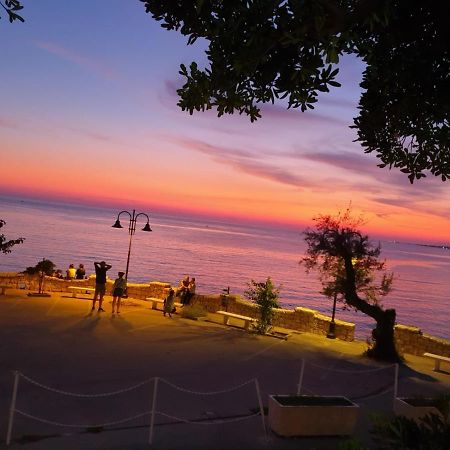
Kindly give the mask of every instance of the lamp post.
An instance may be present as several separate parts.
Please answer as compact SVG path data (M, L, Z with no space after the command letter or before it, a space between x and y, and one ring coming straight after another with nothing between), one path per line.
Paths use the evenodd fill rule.
M127 281L129 268L129 263L130 259L132 238L135 233L136 229L136 224L138 216L144 216L147 218L147 222L142 231L150 232L152 231L149 224L149 218L147 214L141 212L136 214L136 211L133 209L132 213L125 210L119 212L116 222L111 226L114 228L123 228L120 222L120 216L123 214L128 214L129 218L129 225L128 230L130 238L129 239L129 244L127 260L125 276L125 280Z
M330 323L328 332L326 336L327 338L331 339L335 339L335 316L336 306L337 296L337 292L335 291L334 293L333 306L331 322Z

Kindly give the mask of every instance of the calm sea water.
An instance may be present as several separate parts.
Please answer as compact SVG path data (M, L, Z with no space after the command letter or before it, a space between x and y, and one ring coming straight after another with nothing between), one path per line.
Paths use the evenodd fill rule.
M277 285L281 285L280 300L284 307L306 306L331 315L332 302L320 294L320 285L314 273L307 275L298 263L305 251L301 230L270 229L257 225L230 224L213 219L198 219L151 214L152 234L139 231L146 223L138 219L138 228L133 238L129 280L139 282L166 281L176 285L186 273L197 278L198 293L219 293L228 286L232 293L243 294L251 278L263 282L269 275ZM119 210L49 203L0 197L0 217L8 222L2 231L9 239L21 236L27 238L24 244L16 246L11 254L0 255L0 271L20 271L45 257L65 271L69 264L84 263L89 272L96 260L104 260L113 265L112 274L125 269L128 246L127 217L123 216L123 230L111 228ZM384 306L396 308L399 323L419 326L424 332L450 339L450 250L389 242L382 242L382 256L387 259L388 268L395 273L394 289L383 301ZM364 314L338 308L337 318L356 323L356 333L359 338L367 337L374 323Z

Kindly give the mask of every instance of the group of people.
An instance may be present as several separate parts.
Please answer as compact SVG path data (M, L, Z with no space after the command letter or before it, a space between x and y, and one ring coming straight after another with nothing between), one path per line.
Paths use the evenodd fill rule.
M196 288L196 282L194 277L190 278L191 277L187 276L182 279L176 293L174 289L171 287L167 296L164 301L163 315L166 316L167 313L171 317L171 315L176 309L174 305L175 301L175 297L180 297L180 302L183 307L189 304L192 298L195 294Z
M86 276L86 272L83 264L79 264L79 268L75 269L74 264L70 264L68 269L66 270L66 274L65 278L64 276L61 269L58 269L54 271L53 276L54 277L61 279L65 279L69 280L76 279L84 279Z
M180 297L182 306L189 305L190 301L194 295L196 290L196 282L194 277L190 278L191 277L187 276L181 280L176 295Z
M99 262L94 262L94 266L96 275L95 291L91 310L94 311L98 299L98 312L104 312L102 306L103 300L106 290L107 272L112 266L104 261ZM115 279L112 290L113 299L112 304L112 314L120 314L120 309L121 299L126 292L127 285L127 281L124 277L125 273L120 271L117 278Z
M175 297L180 297L180 303L184 306L188 305L195 294L196 288L196 282L194 277L187 276L181 280L176 292L171 287L164 301L164 307L163 312L165 317L167 313L171 318L171 314L175 311ZM102 306L104 296L106 292L107 272L113 266L103 261L100 262L94 262L95 273L96 279L94 296L91 310L95 311L97 300L98 302L98 312L104 312ZM120 271L114 282L112 290L113 299L112 304L112 314L120 314L120 308L121 300L126 292L127 286L127 281L124 277L125 273ZM71 263L66 273L66 279L83 279L87 276L83 263L76 269ZM64 278L60 269L53 275L59 278Z

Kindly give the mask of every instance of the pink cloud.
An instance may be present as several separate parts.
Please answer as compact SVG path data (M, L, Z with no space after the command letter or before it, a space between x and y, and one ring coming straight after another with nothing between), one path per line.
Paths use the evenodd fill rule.
M18 122L14 120L4 116L0 116L0 127L3 128L18 128L19 126Z
M103 64L72 51L52 42L38 41L33 42L37 47L50 53L56 55L65 60L75 64L96 74L107 79L117 79L118 77L117 73L112 69Z

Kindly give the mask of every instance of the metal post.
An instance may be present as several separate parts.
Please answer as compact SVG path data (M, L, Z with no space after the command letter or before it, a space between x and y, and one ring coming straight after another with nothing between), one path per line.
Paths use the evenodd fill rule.
M131 251L132 237L134 235L130 234L129 245L127 260L125 276L125 280L127 281L129 268L129 264Z
M129 244L126 267L125 278L126 284L128 279L129 266L131 251L132 238L135 232L136 224L136 218L135 211L133 208L133 212L131 216L130 214L129 229ZM122 297L127 298L128 297L127 290L127 286L124 293Z
M18 371L14 371L14 380L12 396L10 407L8 424L6 441L6 445L9 446L11 441L13 424L15 410L17 395L19 379L19 375L20 375Z
M337 292L335 292L334 295L333 303L332 318L329 326L329 330L326 336L327 338L331 339L335 339L335 316L336 306L337 296Z
M260 410L261 418L263 427L264 435L267 439L267 433L265 421L264 410L261 396L259 386L258 380L255 377L255 386L258 399L259 406Z
M140 213L136 214L136 212L133 208L132 214L128 211L124 210L119 212L117 219L115 223L112 227L117 228L123 228L120 223L120 216L124 213L128 214L129 218L129 225L128 229L129 235L129 243L127 259L125 275L125 281L128 282L128 277L130 261L132 241L132 238L135 233L136 228L137 218L142 215L147 218L147 223L143 229L143 231L152 231L149 225L149 219L148 215L144 213ZM127 289L126 287L123 297L127 298Z
M159 378L155 377L153 393L152 402L149 433L149 442L148 440L149 445L151 445L153 441L153 436L154 420L156 412L156 404L157 390Z
M300 373L299 380L297 388L297 395L300 395L303 381L304 371L305 365L305 361L306 360L302 359L302 363Z

